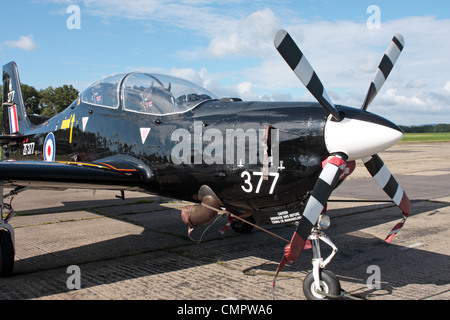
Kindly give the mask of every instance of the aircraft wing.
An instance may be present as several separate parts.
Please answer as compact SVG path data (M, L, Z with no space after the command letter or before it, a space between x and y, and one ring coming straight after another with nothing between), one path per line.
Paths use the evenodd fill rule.
M154 177L150 168L146 164L139 160L130 156L119 155L92 162L68 162L22 161L0 161L0 180L3 186L20 187L28 187L40 189L52 188L59 189L75 188L82 189L137 190L148 190L151 186Z
M14 141L20 141L27 137L26 136L20 135L16 134L18 135L0 135L0 145L2 145L10 143Z

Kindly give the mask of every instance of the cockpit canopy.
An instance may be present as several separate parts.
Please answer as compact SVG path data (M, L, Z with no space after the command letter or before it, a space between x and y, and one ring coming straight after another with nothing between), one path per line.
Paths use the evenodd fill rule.
M158 115L163 115L186 112L206 100L217 99L219 98L207 90L195 84L185 80L171 76L147 73L133 72L134 73L119 74L108 77L93 84L83 91L81 98L83 102L95 105L112 108L117 108L121 107L126 110L134 112Z

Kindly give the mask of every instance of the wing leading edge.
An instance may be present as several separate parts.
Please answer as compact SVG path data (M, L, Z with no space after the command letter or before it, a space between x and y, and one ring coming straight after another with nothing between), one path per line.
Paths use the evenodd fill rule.
M129 156L115 156L92 162L56 162L34 161L0 161L0 180L3 186L41 188L68 189L66 188L122 190L151 191L154 180L154 176L150 168L141 161Z

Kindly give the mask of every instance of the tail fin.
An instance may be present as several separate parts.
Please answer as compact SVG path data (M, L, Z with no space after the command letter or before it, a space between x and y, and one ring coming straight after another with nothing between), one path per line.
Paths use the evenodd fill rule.
M15 134L24 135L32 126L27 116L22 94L17 66L15 62L11 62L3 66L3 99L2 103L3 107L2 132L3 135Z

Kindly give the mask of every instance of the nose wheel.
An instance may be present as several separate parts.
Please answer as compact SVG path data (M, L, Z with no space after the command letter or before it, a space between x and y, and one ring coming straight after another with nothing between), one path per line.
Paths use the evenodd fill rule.
M305 297L309 300L323 300L331 298L338 298L341 292L341 288L340 283L336 276L329 270L319 270L319 284L318 286L314 278L313 272L309 273L305 278L303 284L303 290Z

